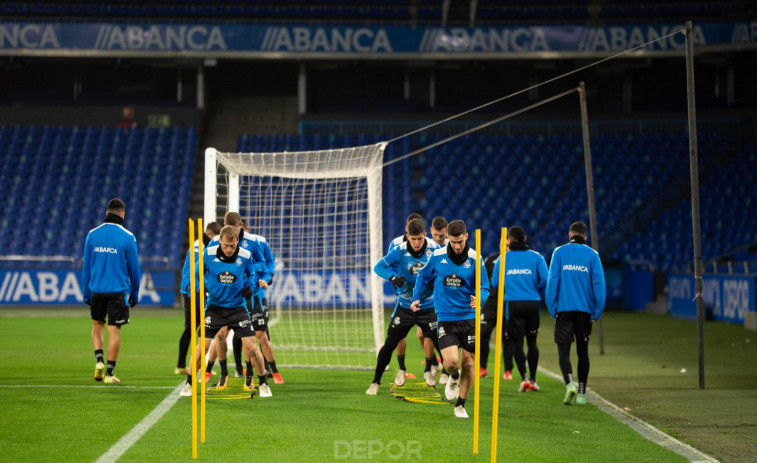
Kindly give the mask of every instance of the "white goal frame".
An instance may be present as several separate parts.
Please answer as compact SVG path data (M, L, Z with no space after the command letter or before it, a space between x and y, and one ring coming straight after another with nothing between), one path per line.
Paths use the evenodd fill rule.
M226 211L240 211L240 176L268 176L295 179L365 179L367 183L368 221L370 268L366 269L370 286L370 305L374 346L365 346L374 353L373 361L384 341L384 281L373 272L372 266L383 257L382 218L382 203L381 192L382 186L383 154L388 142L381 142L374 145L350 148L280 153L223 153L209 146L205 151L204 194L204 219L206 224L216 220L223 224L223 216ZM223 166L228 183L225 201L218 193L219 164ZM374 365L363 365L358 368L370 369ZM275 281L270 291L276 291ZM248 162L242 164L241 158ZM375 153L369 156L366 152ZM258 233L258 229L251 232Z

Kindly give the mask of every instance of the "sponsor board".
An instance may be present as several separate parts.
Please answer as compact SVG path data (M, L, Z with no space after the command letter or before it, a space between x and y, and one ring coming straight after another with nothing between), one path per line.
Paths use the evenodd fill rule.
M75 305L84 303L81 288L81 270L44 270L22 269L0 269L0 305ZM176 288L176 273L172 271L143 271L141 276L139 305L154 306L173 306Z
M63 50L73 53L105 52L109 54L127 53L196 53L202 56L245 54L271 54L323 56L346 55L369 58L391 55L432 55L441 53L468 57L472 54L533 56L540 57L545 53L597 54L617 52L644 45L639 51L684 52L683 24L646 24L623 26L536 26L488 27L385 27L241 25L175 24L161 23L58 23L0 22L0 54L18 51L46 51ZM692 33L694 45L700 49L710 46L728 46L739 49L757 44L757 21L734 23L695 23Z
M702 282L702 295L707 318L739 324L744 324L746 312L755 311L755 278L746 276L734 276L704 275ZM695 284L693 275L683 274L670 274L667 279L668 286L667 303L667 309L670 314L676 317L695 320L697 316L697 312L695 296Z

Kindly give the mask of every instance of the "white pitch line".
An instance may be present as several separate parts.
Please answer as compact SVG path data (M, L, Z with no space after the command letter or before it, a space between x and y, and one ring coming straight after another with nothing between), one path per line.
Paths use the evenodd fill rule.
M685 443L680 441L641 419L629 413L601 396L589 388L587 388L587 399L601 410L611 416L622 422L638 433L643 437L673 451L678 454L683 456L693 463L720 463L718 460ZM552 378L562 382L564 377L541 367L539 367L538 372L543 373Z
M166 398L141 421L137 424L126 434L98 459L94 463L109 463L114 462L119 458L147 432L180 398L179 393L185 382L183 382L172 390Z

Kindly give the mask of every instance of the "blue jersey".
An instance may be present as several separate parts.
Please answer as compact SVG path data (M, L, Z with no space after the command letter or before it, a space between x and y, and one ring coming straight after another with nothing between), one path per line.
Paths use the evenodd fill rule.
M512 250L513 244L505 256L505 282L504 301L540 301L544 295L548 272L546 262L542 255L537 252L527 249ZM492 274L492 287L499 287L500 258L497 256Z
M194 251L195 263L197 263L199 258L199 241L195 239L194 245L187 252L185 257L185 261L182 270L182 277L180 285L180 292L188 296L190 295L191 288L190 283L190 253ZM199 290L199 285L197 273L196 272L195 283L195 290Z
M89 232L86 239L84 248L81 286L84 300L90 301L93 293L128 293L131 299L138 300L139 296L140 276L140 271L136 239L134 235L119 224L107 221Z
M412 296L418 273L439 246L431 240L419 254L413 252L408 242L403 242L392 250L374 266L374 272L381 277L388 280L393 276L402 276L405 280L404 285L397 289L397 303L399 307L409 309L412 302ZM420 295L420 309L430 309L434 307L433 290L429 285Z
M434 307L439 321L453 321L475 319L475 309L470 306L470 297L476 295L475 285L476 259L476 252L472 249L468 250L467 255L462 263L456 264L448 254L449 245L436 250L423 268L419 272L413 293L412 300L420 300L420 296L427 285L433 283ZM480 304L482 307L489 294L489 281L482 261L481 266L481 299Z
M550 264L547 282L545 300L550 314L553 318L557 313L567 311L582 311L590 314L593 321L597 320L601 315L604 309L606 296L606 290L603 269L598 253L589 246L573 242L559 247L554 250Z
M246 249L250 247L252 242L256 243L262 255L263 264L262 266L258 265L257 267L261 274L268 273L271 277L264 279L267 283L271 282L270 278L275 274L275 258L266 239L262 236L245 232L242 240L239 245ZM253 295L253 297L257 297L261 299L266 297L266 290L258 285L258 289Z
M227 258L223 255L219 245L211 242L210 246L206 248L203 254L203 267L205 287L208 293L207 304L225 308L234 308L245 307L245 300L242 294L245 286L249 287L254 293L257 282L255 264L251 254L247 249L237 248L237 254L233 261L227 262ZM199 262L195 265L199 267Z

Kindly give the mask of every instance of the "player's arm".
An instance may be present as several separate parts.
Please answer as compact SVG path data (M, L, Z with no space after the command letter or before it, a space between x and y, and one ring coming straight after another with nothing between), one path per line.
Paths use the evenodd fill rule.
M606 300L606 287L603 269L601 261L598 255L595 255L595 261L592 267L592 283L595 305L592 317L592 321L599 319L603 312Z
M548 275L548 270L545 259L539 253L537 260L537 265L538 287L539 293L541 298L544 298Z
M412 302L411 309L416 310L420 307L420 303L421 295L426 286L432 281L435 275L435 261L432 255L432 257L420 270L417 276L411 299Z
M399 275L399 271L400 257L401 253L397 247L391 251L374 266L374 272L383 279L390 281L395 288L403 286L405 282L405 278Z
M489 279L485 277L487 275L485 266L482 260L481 262L480 269L481 275L480 298L481 296L480 306L482 308L490 293L490 288ZM475 308L475 304L471 307ZM474 297L475 300L475 294Z
M545 293L545 301L550 315L554 318L556 314L556 299L559 286L559 279L561 268L559 256L558 252L553 252L551 262L549 267Z
M265 268L265 263L261 262L255 263L253 259L248 259L245 265L244 272L244 276L245 276L242 289L242 298L248 299L252 296L260 281L262 281L261 275L258 272L258 264L262 270ZM267 275L267 270L265 270L265 275Z
M88 233L85 243L83 257L81 284L82 293L84 302L88 304L91 302L91 294L89 284L91 276L91 245L90 236Z
M269 271L269 268L266 262L259 262L254 264L255 276L253 276L253 283L265 289L268 287L270 279L272 279L272 275ZM255 286L254 284L251 286Z
M140 274L140 268L136 238L132 236L127 249L126 261L131 285L131 290L129 298L129 303L132 308L139 300Z

